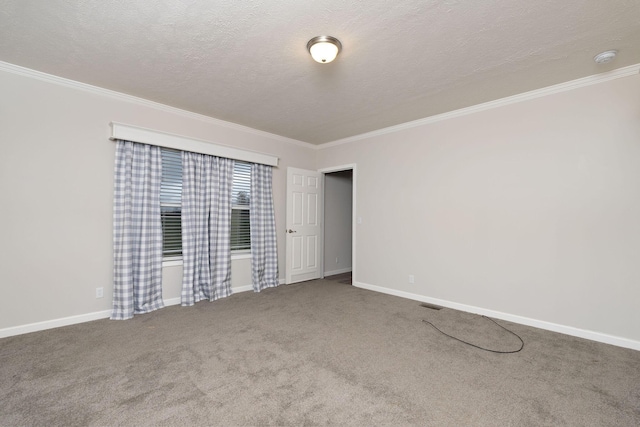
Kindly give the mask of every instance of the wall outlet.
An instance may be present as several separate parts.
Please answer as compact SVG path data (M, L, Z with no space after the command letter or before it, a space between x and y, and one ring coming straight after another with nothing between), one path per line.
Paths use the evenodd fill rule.
M96 289L96 298L103 298L103 287L99 287L97 288Z
M414 284L415 283L415 279L414 275L409 275L409 282L410 284Z
M337 265L339 262L339 257L336 257L335 261Z

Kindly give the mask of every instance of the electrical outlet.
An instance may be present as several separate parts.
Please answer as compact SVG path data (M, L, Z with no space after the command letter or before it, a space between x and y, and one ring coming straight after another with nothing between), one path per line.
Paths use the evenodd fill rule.
M339 257L336 257L335 261L337 265L339 262Z
M414 275L409 275L409 282L410 284L414 284L415 283L415 279Z
M103 298L103 287L99 287L97 288L96 289L96 298Z

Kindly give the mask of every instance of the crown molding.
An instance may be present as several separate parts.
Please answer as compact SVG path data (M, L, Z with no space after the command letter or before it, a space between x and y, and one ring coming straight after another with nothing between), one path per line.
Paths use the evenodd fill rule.
M547 87L476 105L420 119L341 139L317 145L271 133L204 115L181 109L142 98L57 76L9 63L0 61L0 71L3 71L51 83L148 107L208 123L281 142L315 150L321 150L369 138L458 117L558 93L633 75L640 73L640 64L637 64Z
M404 123L357 135L314 146L315 150L320 150L382 135L396 132L428 124L463 116L487 110L546 96L596 84L620 78L640 74L640 64L636 64L607 72L570 81L523 93L476 105Z
M4 71L10 73L23 76L50 83L116 99L122 101L131 103L178 115L187 118L193 119L250 134L306 148L316 149L317 145L271 133L204 115L181 109L142 98L84 83L49 74L6 62L0 61L0 71Z

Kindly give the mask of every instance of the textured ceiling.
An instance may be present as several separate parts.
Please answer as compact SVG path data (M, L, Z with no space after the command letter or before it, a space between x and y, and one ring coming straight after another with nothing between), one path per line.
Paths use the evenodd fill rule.
M214 0L115 1L111 0L2 0L0 11L0 60L32 69L132 95L313 144L324 143L633 64L640 63L640 1L566 0L449 0L395 1L384 0L342 1L264 0L260 1ZM309 38L325 34L340 38L344 50L332 64L313 63L305 48ZM611 48L620 50L614 63L596 66L593 55Z

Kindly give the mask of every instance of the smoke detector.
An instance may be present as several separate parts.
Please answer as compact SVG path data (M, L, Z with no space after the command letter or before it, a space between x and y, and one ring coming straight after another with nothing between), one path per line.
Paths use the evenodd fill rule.
M616 56L618 52L617 50L609 50L600 53L594 56L594 61L599 64L605 64L610 62L613 61Z

